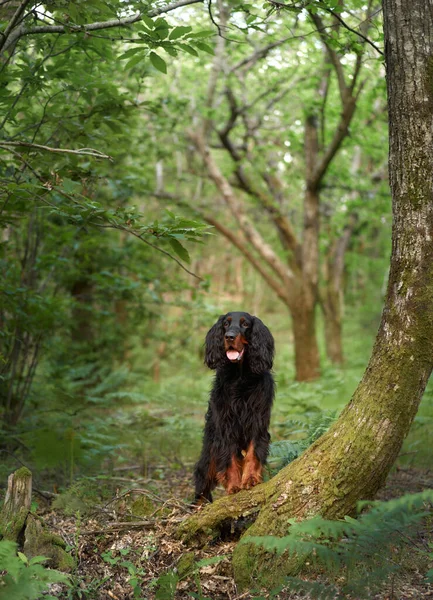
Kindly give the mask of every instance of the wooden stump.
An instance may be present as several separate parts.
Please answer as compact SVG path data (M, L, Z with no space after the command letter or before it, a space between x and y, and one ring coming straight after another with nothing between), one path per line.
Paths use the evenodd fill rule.
M32 487L32 474L25 466L8 477L8 485L3 508L0 512L0 537L18 544L24 551L28 558L42 555L50 559L49 566L69 572L74 566L74 560L65 550L66 544L60 537L47 531L41 519L35 515L30 514Z
M3 508L0 513L0 532L4 539L16 542L23 536L27 517L30 510L32 489L32 474L25 466L8 476L8 485Z

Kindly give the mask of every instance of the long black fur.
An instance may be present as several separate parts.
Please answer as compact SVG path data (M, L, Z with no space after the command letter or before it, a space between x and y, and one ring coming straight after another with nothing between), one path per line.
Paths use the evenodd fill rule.
M228 468L234 455L241 461L250 443L253 442L256 457L263 466L266 462L270 439L268 431L275 386L271 372L274 353L274 340L268 328L257 317L241 312L232 312L220 317L206 336L205 362L209 368L216 369L216 375L211 393L205 424L202 452L194 473L196 500L201 499L212 501L211 492L217 484L216 473L224 473ZM246 343L242 362L232 363L227 356L224 341L228 328L233 335L240 331ZM227 320L230 316L231 322L227 328ZM241 325L243 319L249 326Z

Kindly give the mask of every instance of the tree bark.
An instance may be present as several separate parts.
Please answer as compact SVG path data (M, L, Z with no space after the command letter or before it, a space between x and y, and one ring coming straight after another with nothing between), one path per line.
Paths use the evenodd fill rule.
M301 292L292 304L291 310L293 334L294 338L295 362L295 366L296 372L295 377L296 381L310 381L316 379L320 376L320 359L316 334L315 303L308 302L305 294Z
M333 365L340 366L344 364L344 359L342 339L342 328L341 309L343 301L342 298L342 292L339 290L333 290L327 289L323 310L325 318L324 321L326 354Z
M390 130L389 168L393 205L392 255L386 302L372 355L363 377L351 400L336 423L303 454L268 482L250 491L222 499L187 520L179 531L185 538L216 535L222 524L242 516L257 519L244 535L244 543L234 549L233 563L236 580L242 588L258 581L264 585L274 583L295 566L285 557L279 561L248 541L249 536L286 534L289 518L305 518L318 514L328 518L340 518L355 511L357 500L372 498L383 483L398 454L415 415L433 366L433 42L433 0L413 0L409 3L398 0L384 0L383 4Z

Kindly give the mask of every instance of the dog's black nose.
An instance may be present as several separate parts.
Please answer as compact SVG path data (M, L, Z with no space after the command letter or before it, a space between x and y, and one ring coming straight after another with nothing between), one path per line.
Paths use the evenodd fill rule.
M235 337L236 339L236 334L232 332L227 332L225 335L225 339L228 341L234 341Z

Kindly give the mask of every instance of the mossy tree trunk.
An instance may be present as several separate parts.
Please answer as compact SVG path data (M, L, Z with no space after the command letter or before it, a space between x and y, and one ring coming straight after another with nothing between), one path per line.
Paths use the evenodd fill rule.
M386 302L371 359L354 395L336 423L299 458L284 469L270 481L250 491L222 499L186 521L179 532L187 539L216 534L223 523L244 516L256 515L255 521L244 536L283 535L287 530L289 518L304 518L318 514L328 518L339 518L354 512L358 500L372 498L383 483L398 454L415 415L433 366L433 0L413 0L409 3L398 0L383 0L390 131L389 171L393 203L393 230L391 263ZM236 580L243 587L252 584L259 572L263 582L273 583L289 569L288 563L271 558L256 546L246 543L236 547L233 559Z

